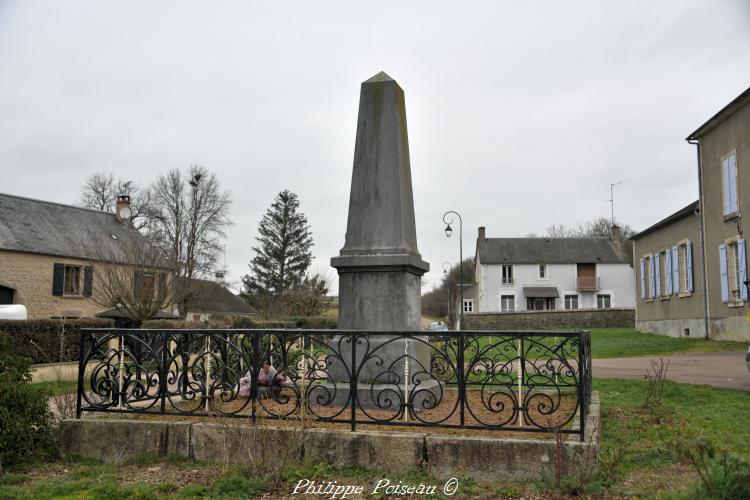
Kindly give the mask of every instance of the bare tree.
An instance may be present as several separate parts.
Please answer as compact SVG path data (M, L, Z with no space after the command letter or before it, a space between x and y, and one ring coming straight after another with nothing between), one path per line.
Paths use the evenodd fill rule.
M585 223L578 223L576 227L567 227L561 224L559 225L553 224L547 227L546 236L554 238L575 237L611 237L611 221L605 217L600 217ZM636 233L630 226L626 225L619 225L621 234L623 240L628 239Z
M161 247L152 243L133 228L126 237L96 237L96 260L100 263L93 268L93 283L95 288L92 297L95 302L105 308L113 308L122 312L129 318L141 321L153 318L161 311L167 310L180 301L183 293L168 260L164 259Z
M204 275L214 270L221 248L221 239L226 236L225 229L232 224L229 218L229 211L231 204L231 196L229 192L221 189L220 182L215 174L200 166L192 165L186 175L178 169L174 169L159 177L151 187L151 205L148 229L151 236L159 240L167 253L177 276L190 279Z
M327 296L330 285L330 281L327 275L319 273L308 274L300 284L285 292L283 299L292 315L305 316L316 316L321 315L328 303Z
M141 188L133 182L115 177L113 173L98 172L90 176L85 180L80 199L78 204L83 207L110 212L114 212L116 205L117 196L124 195L129 196L131 200L131 223L135 228L140 229L144 227L147 221L147 217L150 207L150 192Z

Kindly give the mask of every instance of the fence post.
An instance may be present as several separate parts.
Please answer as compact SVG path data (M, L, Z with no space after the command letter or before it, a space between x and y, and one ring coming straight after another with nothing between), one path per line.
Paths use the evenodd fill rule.
M578 366L579 368L577 390L579 409L580 440L584 442L586 413L586 405L583 387L587 376L587 371L585 363L585 352L586 346L583 338L583 334L580 330L578 333Z
M168 331L161 331L162 337L162 347L160 384L161 400L161 413L165 413L166 394L168 390L167 384L168 372L167 360L168 338Z
M76 412L76 419L80 419L81 415L83 385L84 369L84 340L85 330L81 328L79 339L79 359L78 370L77 389Z
M358 388L357 385L357 378L358 374L356 356L356 349L357 337L356 333L351 333L352 344L351 353L350 385L351 409L351 431L356 431L356 412Z
M252 338L251 342L252 350L252 357L251 361L252 365L250 372L251 372L250 389L250 395L252 404L251 407L252 412L251 417L254 424L257 419L257 405L258 383L258 378L260 367L259 363L260 353L260 338L261 331L257 330L251 330Z
M464 358L465 346L465 331L459 331L458 354L458 371L459 395L460 427L463 427L465 422L465 408L467 385L465 375L465 368L464 366L465 362Z

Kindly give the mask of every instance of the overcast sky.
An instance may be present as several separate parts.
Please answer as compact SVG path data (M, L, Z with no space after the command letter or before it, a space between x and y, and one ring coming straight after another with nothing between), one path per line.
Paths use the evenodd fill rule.
M458 262L458 240L445 238L442 213L454 209L464 216L464 256L473 255L477 227L485 224L489 238L542 234L551 223L571 225L609 214L609 183L628 179L614 190L616 219L641 230L697 198L695 150L683 138L750 85L750 2L745 1L509 2L321 2L0 1L0 192L66 203L77 202L84 178L103 170L146 185L164 171L197 163L215 172L234 197L226 266L233 281L245 274L260 219L277 192L286 188L298 193L314 234L314 268L335 276L328 263L344 243L360 83L383 69L405 89L418 241L423 258L432 264L427 283L439 281L442 261Z

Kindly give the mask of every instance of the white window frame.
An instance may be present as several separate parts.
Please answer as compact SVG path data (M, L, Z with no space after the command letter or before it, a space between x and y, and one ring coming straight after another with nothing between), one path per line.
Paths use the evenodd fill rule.
M464 299L463 302L463 312L464 314L469 313L473 313L474 311L474 299Z
M514 284L514 264L501 264L501 285L507 286ZM505 272L506 268L509 269L510 276L506 279Z
M512 293L501 293L500 296L500 312L515 312L516 310L516 293L514 292ZM504 297L511 297L513 301L513 308L511 309L504 309L503 300Z
M548 281L549 279L549 269L547 264L545 263L539 263L537 269L538 275L538 279L544 281Z
M613 295L611 292L607 291L607 293L597 293L596 296L596 309L611 309L613 306ZM602 297L608 297L609 305L607 308L603 308L599 306L599 298Z
M563 306L564 310L579 310L581 301L580 295L576 292L570 291L572 292L563 292ZM576 297L576 309L568 308L568 303L567 301L568 297Z
M727 271L728 283L729 301L728 305L731 307L737 307L745 304L741 297L742 289L745 285L740 281L740 274L739 235L725 241L727 256Z

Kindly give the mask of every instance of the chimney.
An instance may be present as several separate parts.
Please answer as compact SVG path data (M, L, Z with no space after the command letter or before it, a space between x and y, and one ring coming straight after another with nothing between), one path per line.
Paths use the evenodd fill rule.
M619 226L615 224L614 223L611 227L611 241L615 243L622 243L622 239L621 230Z
M219 271L216 271L215 274L215 282L221 285L224 285L225 281L225 274L223 270Z
M480 226L478 229L478 240L483 241L486 239L485 232L485 228L484 226Z
M120 222L124 224L129 224L131 219L130 197L127 195L118 195L116 202L115 215Z

